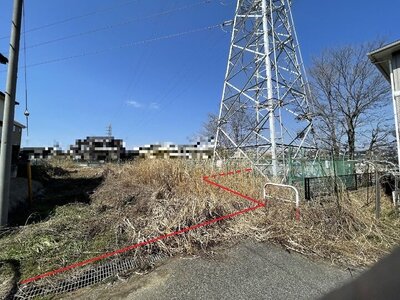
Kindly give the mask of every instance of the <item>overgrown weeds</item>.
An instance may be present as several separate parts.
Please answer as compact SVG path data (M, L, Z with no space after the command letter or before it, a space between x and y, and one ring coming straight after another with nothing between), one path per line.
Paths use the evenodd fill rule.
M0 260L14 259L20 262L22 279L110 251L162 235L255 205L248 201L204 183L202 176L212 174L212 168L205 162L173 160L143 160L120 165L108 164L95 171L76 167L64 169L76 172L73 176L91 176L100 172L104 180L90 197L90 204L70 204L56 208L49 218L44 222L22 227L0 236ZM334 263L348 267L361 267L371 265L400 242L399 218L392 208L389 200L383 202L381 221L375 221L373 207L364 205L365 201L362 191L357 194L341 191L340 209L335 201L301 203L301 221L296 223L293 204L275 200L269 201L266 207L226 220L151 244L136 249L126 255L145 257L149 254L161 253L169 255L207 253L218 245L223 246L248 238L280 244L289 251L295 251L309 256L328 259ZM257 199L261 199L264 179L254 174L242 174L214 179L221 184ZM289 197L286 192L275 190L273 199Z

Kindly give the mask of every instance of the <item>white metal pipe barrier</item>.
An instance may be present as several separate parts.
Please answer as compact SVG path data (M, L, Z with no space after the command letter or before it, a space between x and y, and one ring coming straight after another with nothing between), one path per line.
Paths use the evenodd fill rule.
M291 189L294 190L295 194L296 212L296 220L299 221L300 219L300 207L299 209L300 204L300 200L299 193L296 187L295 187L291 185L281 184L269 182L265 183L263 191L264 199L270 198L271 197L267 196L267 190L266 192L267 186L274 186ZM282 201L293 202L289 200L288 200L284 200Z

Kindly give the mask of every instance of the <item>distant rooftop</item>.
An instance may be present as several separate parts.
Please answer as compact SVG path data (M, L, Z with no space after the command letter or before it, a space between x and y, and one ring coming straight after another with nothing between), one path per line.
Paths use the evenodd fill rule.
M115 137L113 136L87 136L86 139L113 139L114 141Z
M369 53L368 56L372 63L376 65L376 66L383 75L389 82L390 80L390 58L391 60L393 54L399 53L400 55L400 40L397 41L392 43L384 46Z

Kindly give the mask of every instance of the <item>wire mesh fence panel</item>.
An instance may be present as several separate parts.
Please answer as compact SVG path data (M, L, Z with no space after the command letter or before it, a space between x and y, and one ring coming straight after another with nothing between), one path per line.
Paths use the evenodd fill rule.
M304 196L306 200L310 200L330 195L337 191L339 184L347 190L356 190L362 187L367 187L375 185L375 173L363 173L361 174L355 174L334 176L312 177L308 177L304 179Z
M97 265L84 270L76 271L66 279L48 278L39 281L20 285L17 292L14 297L14 299L33 299L38 297L42 297L66 293L96 284L119 274L134 270L144 266L145 265L151 265L158 261L166 258L167 254L155 254L153 255L149 255L145 261L134 258L114 259L108 262Z
M334 192L334 185L333 178L331 177L326 176L324 177L317 177L305 178L305 188L304 186L305 194L305 198L306 200L310 200L330 195Z

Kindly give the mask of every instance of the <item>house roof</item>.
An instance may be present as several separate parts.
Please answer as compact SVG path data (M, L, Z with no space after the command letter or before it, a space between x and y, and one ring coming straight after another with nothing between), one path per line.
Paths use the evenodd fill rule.
M23 129L27 127L26 126L14 120L14 125ZM4 93L0 91L0 99L4 101L5 99L5 95ZM15 104L18 105L20 104L16 101ZM1 120L3 116L0 116L0 118ZM1 127L2 125L2 121L0 121L1 123Z
M16 121L14 121L14 125L23 129L27 127L26 126Z
M4 101L5 99L5 94L4 93L0 91L0 99ZM15 104L17 105L21 104L17 101L15 101Z
M400 40L397 41L392 43L384 46L369 53L368 56L371 62L376 65L376 66L383 75L389 82L390 80L390 60L392 57L396 52L400 52Z
M16 121L14 121L14 126L19 127L23 129L27 127L26 126ZM0 121L0 127L4 126L3 125L3 121L1 119Z

